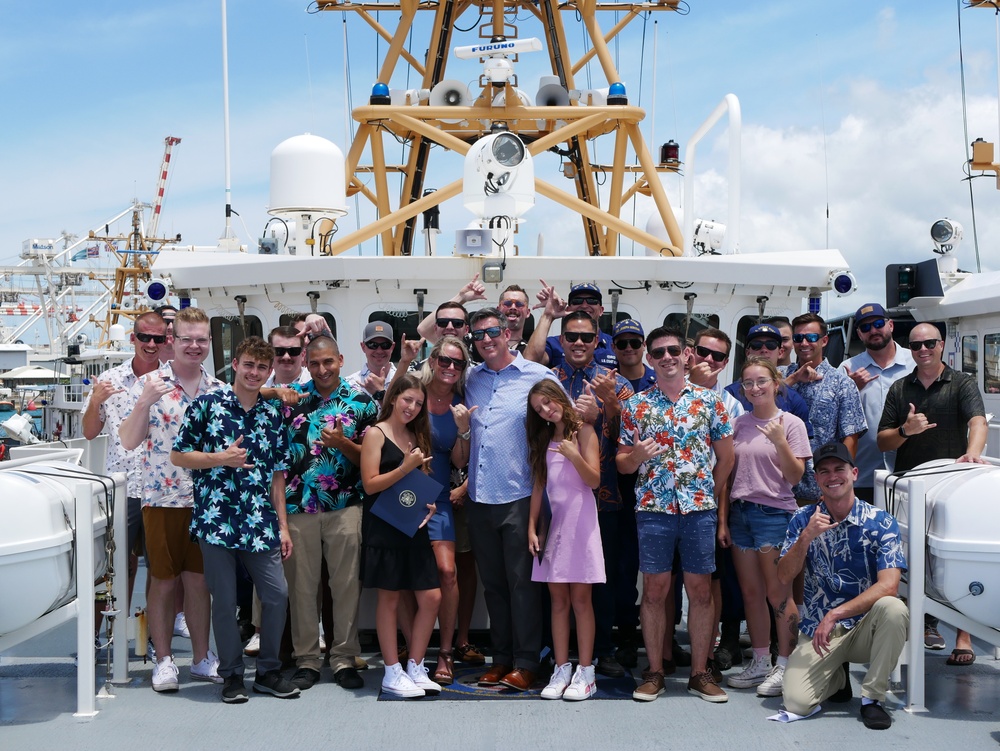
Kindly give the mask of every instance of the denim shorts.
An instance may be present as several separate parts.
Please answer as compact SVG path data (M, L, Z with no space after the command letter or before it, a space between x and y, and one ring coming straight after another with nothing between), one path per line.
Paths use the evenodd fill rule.
M728 522L730 535L733 545L742 550L753 550L765 552L771 549L780 550L785 540L788 525L793 513L777 508L747 501L733 500L730 507Z
M717 513L715 509L707 511L699 511L686 514L672 514L644 511L636 511L636 519L638 535L640 571L645 574L658 574L671 572L675 550L679 549L682 571L693 574L712 574L715 569L715 545L717 525Z

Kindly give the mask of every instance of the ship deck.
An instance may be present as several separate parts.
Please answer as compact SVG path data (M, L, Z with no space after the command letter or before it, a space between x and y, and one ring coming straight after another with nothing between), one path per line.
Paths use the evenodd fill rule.
M190 641L174 638L175 655L182 672L180 692L161 696L150 689L152 664L132 657L128 684L113 686L114 698L98 698L98 715L88 719L75 718L75 621L0 653L0 736L4 748L56 749L69 747L115 749L252 748L272 743L288 748L315 748L334 743L340 748L389 749L404 746L416 749L577 748L598 741L609 748L642 748L654 743L693 748L787 749L842 749L876 741L880 748L960 748L966 751L994 748L1000 743L1000 666L990 646L977 641L977 663L965 669L945 666L947 651L927 654L927 713L911 714L900 708L905 698L901 689L890 697L894 727L876 735L859 721L861 666L851 666L855 697L848 705L831 705L815 717L788 725L766 720L782 706L780 698L760 699L751 691L730 690L728 704L711 705L685 693L687 670L667 678L667 692L653 703L595 700L573 703L524 698L454 701L442 698L407 701L377 701L382 673L378 654L364 653L372 667L364 673L365 689L347 692L332 682L329 668L324 667L322 681L296 699L286 701L252 693L248 704L232 706L221 703L218 686L189 681ZM96 689L105 684L103 662L99 663ZM954 632L942 622L942 632L951 645ZM135 591L142 593L141 570ZM247 674L252 677L253 663L249 657Z

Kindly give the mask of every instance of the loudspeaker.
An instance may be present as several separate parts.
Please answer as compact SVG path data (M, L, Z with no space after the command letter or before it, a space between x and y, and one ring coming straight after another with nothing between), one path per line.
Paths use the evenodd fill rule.
M540 80L539 88L535 98L535 104L539 106L568 106L570 102L568 90L560 84L559 76L543 76Z
M456 238L455 253L463 255L491 255L493 251L493 232L489 229L466 229L456 231Z
M433 107L447 106L452 107L464 107L471 106L474 100L469 88L462 81L452 80L443 80L436 85L430 90L429 104ZM457 123L461 122L462 118L450 119L441 118L443 122Z

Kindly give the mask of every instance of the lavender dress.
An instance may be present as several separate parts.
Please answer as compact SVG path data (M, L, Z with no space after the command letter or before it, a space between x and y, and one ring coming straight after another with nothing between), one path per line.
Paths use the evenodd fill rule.
M540 563L536 557L533 563L532 580L542 582L571 583L606 583L605 566L594 491L586 485L569 459L556 451L547 451L547 478L546 489L552 516L544 546L544 554ZM553 441L549 449L558 447L559 442Z

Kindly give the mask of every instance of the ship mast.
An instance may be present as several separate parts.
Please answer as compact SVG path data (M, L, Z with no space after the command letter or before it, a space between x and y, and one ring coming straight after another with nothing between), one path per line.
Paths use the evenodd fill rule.
M316 0L319 11L353 12L389 44L376 80L387 86L399 66L408 66L422 86L415 92L419 105L373 102L355 108L352 114L359 127L347 156L347 196L362 195L375 207L378 220L323 247L325 254L339 254L379 235L385 256L412 255L416 217L462 192L461 178L433 192L424 190L431 154L442 149L464 156L473 144L497 125L519 135L533 158L552 150L563 159L561 174L574 182L575 195L535 176L535 193L580 215L590 256L615 256L620 235L665 256L681 255L682 236L658 174L679 169L676 160L657 162L651 156L639 128L645 113L613 89L622 82L608 45L644 12L677 11L681 0L659 0L649 3L584 0L558 4L552 0L519 0L354 2L341 0ZM467 13L466 24L473 13L479 13L478 36L483 43L524 38L510 19L537 23L549 57L550 74L567 97L551 106L526 103L519 98L516 74L500 85L482 75L468 102L461 91L444 103L434 93L447 83L446 71L460 16ZM669 244L621 219L623 206L638 193L652 197L669 237ZM594 59L614 93L611 97L599 91L570 100L570 93L579 94L575 78ZM587 142L603 138L613 140L613 162L607 165L592 163ZM420 13L433 14L429 44L414 41L414 53L406 45ZM588 50L573 59L566 36L565 14L574 28L582 23ZM410 147L406 163L395 165L386 160L386 138L407 143ZM392 173L403 173L403 185L394 210L387 177ZM598 179L606 177L610 196L606 206L598 205ZM385 18L399 19L394 31L382 23ZM601 22L613 17L614 24L604 29ZM639 164L627 164L630 150Z

